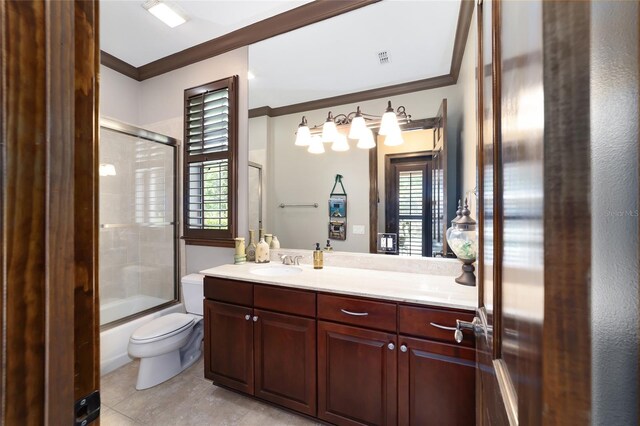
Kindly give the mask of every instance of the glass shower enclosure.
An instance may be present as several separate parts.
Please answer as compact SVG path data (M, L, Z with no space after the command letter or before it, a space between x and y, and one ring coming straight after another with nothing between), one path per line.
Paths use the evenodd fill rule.
M178 299L178 273L177 174L177 141L173 138L111 120L100 119L99 170L100 199L99 262L100 324L104 326L115 325L176 303Z

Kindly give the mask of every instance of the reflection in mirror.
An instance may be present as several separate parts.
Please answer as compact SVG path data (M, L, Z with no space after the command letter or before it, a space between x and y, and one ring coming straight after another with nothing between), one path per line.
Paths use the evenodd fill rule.
M407 256L432 256L450 253L443 234L455 215L457 199L476 186L476 95L475 66L476 40L473 2L449 1L421 2L398 1L376 3L251 45L249 49L249 70L255 77L249 81L249 160L262 167L262 226L270 233L277 235L283 248L312 249L316 243L328 240L330 219L328 201L337 175L341 175L347 197L346 217L339 219L345 226L346 239L330 241L335 250L368 253L378 252L377 234L395 234L395 254ZM368 124L374 135L375 146L362 150L362 140L347 138L348 150L334 151L331 143L319 143L314 148L323 153L311 154L308 146L296 146L296 133L304 116L310 128L324 123L329 115L350 117L337 129L347 137L356 110L379 116L386 111L389 100L397 111L401 105L412 118L409 123L401 124L403 144L390 146L390 137L379 135L379 120ZM250 190L249 206L256 205L256 189ZM259 226L254 218L249 229ZM384 21L384 32L378 25ZM392 15L403 19L388 19Z

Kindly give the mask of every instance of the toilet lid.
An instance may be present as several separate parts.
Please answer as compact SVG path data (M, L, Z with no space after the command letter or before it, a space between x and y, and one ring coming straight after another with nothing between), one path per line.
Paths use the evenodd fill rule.
M146 340L155 339L165 335L174 334L181 331L186 328L190 327L194 322L194 317L191 315L179 313L172 313L167 315L159 317L140 327L132 334L131 339L136 340Z

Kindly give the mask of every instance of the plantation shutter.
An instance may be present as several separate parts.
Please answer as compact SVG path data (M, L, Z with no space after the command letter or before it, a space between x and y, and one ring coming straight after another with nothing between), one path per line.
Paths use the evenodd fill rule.
M185 91L184 208L184 237L187 243L208 245L231 246L236 232L235 207L236 187L235 177L237 142L237 109L236 76Z
M412 170L398 172L398 232L399 240L402 242L399 247L399 254L409 256L423 256L423 243L424 191L424 174L422 170Z

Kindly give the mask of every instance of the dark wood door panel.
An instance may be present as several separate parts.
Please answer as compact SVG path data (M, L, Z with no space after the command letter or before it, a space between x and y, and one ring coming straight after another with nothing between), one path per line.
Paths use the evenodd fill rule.
M440 426L475 425L475 351L469 348L400 336L398 342L401 348L398 364L398 421L399 425Z
M204 305L205 337L205 377L215 382L249 394L253 394L254 381L253 370L253 332L252 309L246 307L205 300Z
M387 333L318 321L318 418L340 425L395 425L397 421L397 366L396 335ZM390 350L389 343L393 345Z
M316 320L271 312L255 309L254 314L257 318L254 328L255 372L255 396L312 416L316 416Z

